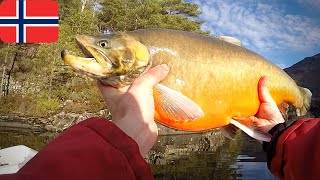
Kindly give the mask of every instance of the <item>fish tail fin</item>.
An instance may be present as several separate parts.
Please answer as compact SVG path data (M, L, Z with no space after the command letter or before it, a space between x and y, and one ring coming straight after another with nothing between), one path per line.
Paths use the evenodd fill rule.
M298 116L302 116L306 114L309 109L311 105L311 100L312 94L310 90L306 88L300 87L299 88L299 89L301 93L302 101L302 105L296 109L296 112Z

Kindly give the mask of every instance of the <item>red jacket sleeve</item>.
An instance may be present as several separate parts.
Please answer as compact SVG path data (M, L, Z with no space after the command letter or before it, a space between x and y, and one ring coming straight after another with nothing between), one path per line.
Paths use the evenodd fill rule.
M287 125L282 124L276 127L273 133L273 137L270 143L263 148L267 151L268 164L270 171L279 179L298 179L296 180L305 179L311 180L314 179L320 179L320 173L319 169L320 163L320 118L316 119L311 118L307 118L296 121L288 127L282 127Z
M46 146L17 173L12 175L5 176L10 179L77 179L117 179L121 180L128 179L153 179L150 167L140 154L138 146L134 140L128 136L115 125L105 119L91 118L73 126L66 130Z

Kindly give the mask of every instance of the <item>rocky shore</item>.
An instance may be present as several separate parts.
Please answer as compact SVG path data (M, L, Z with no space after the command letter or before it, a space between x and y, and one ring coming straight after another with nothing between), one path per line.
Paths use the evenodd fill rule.
M22 130L27 130L37 132L43 132L47 131L52 132L61 132L65 129L88 118L93 117L103 117L107 119L111 119L111 114L106 110L102 110L95 113L90 113L86 112L82 113L69 113L61 112L57 114L51 116L47 118L24 117L16 116L0 116L0 128L12 129L19 130L24 131ZM193 132L187 132L179 131L172 129L166 127L160 124L158 124L159 135L185 134L189 134Z

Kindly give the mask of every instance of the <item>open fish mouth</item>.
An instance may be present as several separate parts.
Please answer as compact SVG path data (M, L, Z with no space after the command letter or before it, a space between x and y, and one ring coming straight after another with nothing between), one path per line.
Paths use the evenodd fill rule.
M100 50L99 49L95 49L101 56L102 57L104 58L100 61L100 59L98 58L95 60L101 64L105 65L106 66L112 65L112 61ZM90 57L89 55L89 59L92 55L93 58L92 54Z
M84 35L77 35L76 38L76 42L78 46L82 51L84 55L88 58L93 58L102 66L108 67L108 66L112 65L112 61L107 57L103 51L97 48L91 46L86 43L88 38L90 38Z
M112 66L109 59L101 52L97 50L93 51L99 54L99 57L103 57L103 64L100 63L101 59L100 58L94 58L94 56L91 52L87 50L83 50L84 54L88 57L81 57L72 55L68 50L64 49L61 53L61 56L65 63L66 63L72 67L76 70L87 75L91 77L98 78L103 78L109 76L107 75L111 73L111 70ZM100 61L96 60L100 59Z

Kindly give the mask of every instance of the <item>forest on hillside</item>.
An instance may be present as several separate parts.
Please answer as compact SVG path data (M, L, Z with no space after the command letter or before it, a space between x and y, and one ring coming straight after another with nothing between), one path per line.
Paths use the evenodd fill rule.
M15 115L27 117L47 117L61 111L78 113L85 112L97 112L102 109L106 108L96 88L96 81L74 72L72 69L65 65L60 56L61 50L66 48L79 55L81 54L74 41L75 34L89 34L122 32L146 28L162 28L175 29L194 32L202 34L210 34L199 29L203 22L198 17L201 13L196 4L188 3L181 0L89 0L57 0L59 7L59 39L57 42L48 44L6 44L0 41L0 115Z

